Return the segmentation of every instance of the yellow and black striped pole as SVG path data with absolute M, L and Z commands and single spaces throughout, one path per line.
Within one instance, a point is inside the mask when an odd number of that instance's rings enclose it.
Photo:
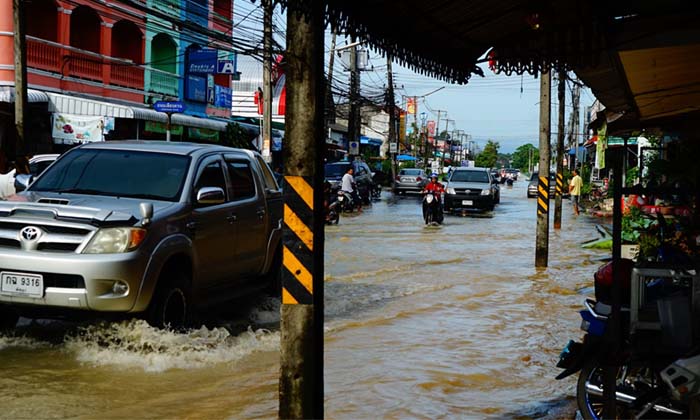
M 323 280 L 324 260 L 323 154 L 325 145 L 324 124 L 324 0 L 288 0 L 287 4 L 286 59 L 287 105 L 284 150 L 284 202 L 282 296 L 280 334 L 279 419 L 324 418 L 323 355 Z
M 539 143 L 539 180 L 538 185 L 537 208 L 536 246 L 535 261 L 535 267 L 547 267 L 548 263 L 549 225 L 549 183 L 550 161 L 550 110 L 551 106 L 550 93 L 551 72 L 545 71 L 540 74 L 540 120 Z

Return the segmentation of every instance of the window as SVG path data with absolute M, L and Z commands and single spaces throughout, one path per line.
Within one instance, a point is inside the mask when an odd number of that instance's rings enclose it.
M 45 160 L 36 162 L 30 164 L 30 173 L 35 177 L 39 176 L 45 169 L 53 163 L 53 160 Z
M 203 168 L 195 185 L 195 195 L 201 188 L 210 187 L 217 187 L 222 189 L 226 193 L 226 184 L 221 164 L 218 160 L 216 161 L 211 161 Z
M 265 183 L 267 189 L 277 190 L 278 186 L 274 176 L 268 166 L 261 157 L 257 156 L 258 163 L 261 167 Z
M 129 198 L 144 198 L 158 200 L 175 201 L 179 199 L 188 169 L 190 158 L 185 156 L 151 152 L 93 149 L 84 148 L 69 152 L 46 171 L 31 187 L 31 191 L 49 191 L 93 195 L 104 195 Z
M 486 171 L 478 171 L 462 170 L 458 170 L 453 173 L 450 179 L 450 182 L 468 182 L 485 183 L 489 183 L 489 177 Z
M 255 184 L 252 171 L 249 162 L 237 161 L 228 161 L 226 162 L 231 182 L 233 192 L 232 201 L 255 197 L 256 193 L 255 188 Z

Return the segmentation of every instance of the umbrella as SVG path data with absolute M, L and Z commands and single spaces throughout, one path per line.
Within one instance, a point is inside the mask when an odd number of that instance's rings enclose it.
M 396 159 L 400 161 L 413 161 L 417 160 L 416 158 L 410 155 L 400 154 L 402 155 L 397 155 Z

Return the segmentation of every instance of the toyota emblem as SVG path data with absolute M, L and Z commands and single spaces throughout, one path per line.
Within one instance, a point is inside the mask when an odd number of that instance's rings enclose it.
M 23 240 L 30 241 L 34 241 L 39 238 L 42 232 L 38 227 L 30 226 L 26 226 L 20 230 L 20 236 Z

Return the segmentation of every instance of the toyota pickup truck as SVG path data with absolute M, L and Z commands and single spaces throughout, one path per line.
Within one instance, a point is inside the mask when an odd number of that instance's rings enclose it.
M 196 310 L 266 288 L 278 293 L 281 265 L 281 237 L 284 198 L 272 172 L 259 154 L 250 151 L 209 145 L 182 143 L 126 141 L 92 143 L 73 149 L 62 156 L 23 191 L 0 204 L 0 327 L 15 326 L 19 316 L 61 318 L 77 314 L 92 316 L 101 313 L 139 314 L 156 327 L 182 328 L 192 324 Z

